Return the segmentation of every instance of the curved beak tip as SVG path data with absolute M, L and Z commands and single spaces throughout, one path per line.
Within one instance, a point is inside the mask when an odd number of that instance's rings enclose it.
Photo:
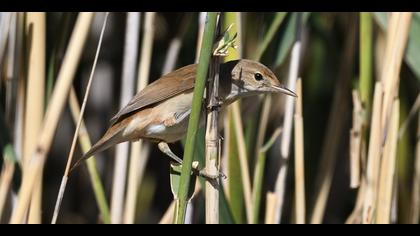
M 298 98 L 297 94 L 292 91 L 288 89 L 283 86 L 273 86 L 273 87 L 276 91 L 276 92 L 285 94 L 296 98 L 297 96 Z
M 290 90 L 287 90 L 289 91 L 284 94 L 286 94 L 296 98 L 298 97 L 296 93 L 295 93 Z

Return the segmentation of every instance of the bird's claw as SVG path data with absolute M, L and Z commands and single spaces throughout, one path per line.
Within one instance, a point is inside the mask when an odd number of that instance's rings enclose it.
M 215 175 L 208 174 L 205 168 L 204 168 L 200 170 L 198 167 L 198 162 L 194 161 L 192 164 L 192 174 L 196 175 L 197 176 L 202 177 L 211 182 L 213 182 L 219 179 L 219 178 L 226 179 L 227 177 L 223 172 L 217 171 L 219 172 Z M 180 166 L 183 164 L 172 160 L 171 161 L 171 165 L 180 168 Z M 180 172 L 179 173 L 180 175 L 181 171 L 180 169 L 176 170 Z
M 223 103 L 220 99 L 216 98 L 216 101 L 207 105 L 207 110 L 212 111 L 217 110 L 215 109 L 220 109 L 223 104 Z
M 213 180 L 213 181 L 218 179 L 220 178 L 225 179 L 228 177 L 222 172 L 218 171 L 218 174 L 214 175 L 212 175 L 208 174 L 206 170 L 204 169 L 200 170 L 199 170 L 197 175 L 201 177 L 205 178 L 209 180 Z

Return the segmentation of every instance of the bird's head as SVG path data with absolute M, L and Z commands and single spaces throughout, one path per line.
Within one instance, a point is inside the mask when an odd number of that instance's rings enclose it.
M 226 62 L 226 68 L 229 68 L 228 72 L 231 78 L 232 86 L 236 91 L 232 91 L 235 95 L 240 97 L 258 94 L 267 93 L 281 93 L 295 97 L 297 97 L 295 93 L 283 86 L 271 70 L 264 65 L 258 62 L 250 60 L 242 59 L 240 60 Z

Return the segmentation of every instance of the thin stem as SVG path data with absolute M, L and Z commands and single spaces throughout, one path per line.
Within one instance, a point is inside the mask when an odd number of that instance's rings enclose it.
M 201 48 L 196 80 L 194 89 L 192 107 L 191 115 L 190 115 L 183 161 L 178 197 L 176 206 L 176 211 L 175 222 L 179 224 L 184 223 L 187 203 L 187 198 L 190 181 L 190 177 L 193 158 L 195 145 L 196 145 L 196 136 L 198 129 L 202 104 L 202 100 L 204 93 L 208 68 L 212 51 L 213 43 L 216 27 L 216 23 L 217 13 L 213 12 L 209 12 L 207 16 L 207 20 L 203 36 L 203 40 Z
M 6 52 L 7 43 L 8 35 L 10 24 L 11 18 L 13 13 L 9 12 L 1 12 L 0 15 L 0 66 L 4 65 L 3 64 L 4 53 Z
M 415 117 L 416 114 L 420 108 L 420 93 L 419 93 L 407 117 L 403 123 L 402 124 L 398 134 L 398 139 L 400 139 L 402 138 L 410 123 Z
M 82 122 L 83 116 L 86 106 L 88 97 L 89 97 L 91 85 L 92 85 L 93 77 L 96 67 L 101 47 L 104 33 L 106 26 L 109 13 L 107 12 L 104 19 L 95 56 L 88 82 L 81 109 L 79 118 L 78 119 L 72 142 L 71 148 L 69 153 L 65 171 L 62 180 L 56 203 L 52 220 L 52 224 L 56 223 L 61 204 L 63 198 L 70 169 L 76 145 L 79 132 Z
M 185 13 L 185 15 L 182 20 L 180 26 L 180 28 L 177 34 L 171 41 L 168 48 L 166 56 L 164 65 L 162 71 L 162 75 L 164 75 L 172 71 L 175 67 L 179 54 L 182 44 L 182 39 L 187 31 L 188 28 L 191 22 L 191 18 L 192 14 L 190 13 Z
M 110 224 L 110 212 L 106 197 L 104 188 L 99 175 L 98 171 L 96 167 L 96 160 L 93 156 L 86 161 L 89 174 L 96 200 L 102 219 L 105 224 Z M 89 137 L 86 126 L 83 120 L 82 121 L 79 133 L 79 144 L 81 147 L 84 154 L 89 151 L 92 145 L 92 143 Z M 76 93 L 73 86 L 71 90 L 69 104 L 73 119 L 74 123 L 78 124 L 77 123 L 78 119 L 80 116 L 80 106 L 78 102 Z
M 272 102 L 272 98 L 269 94 L 265 99 L 261 113 L 261 117 L 258 129 L 257 148 L 258 148 L 257 163 L 255 167 L 254 176 L 253 193 L 252 191 L 253 198 L 252 196 L 253 202 L 253 218 L 252 223 L 257 224 L 258 220 L 260 205 L 262 182 L 264 170 L 266 159 L 266 153 L 261 150 L 263 145 L 263 141 L 265 134 L 267 128 L 269 115 Z
M 243 206 L 244 204 L 244 198 L 243 185 L 239 184 L 242 180 L 241 167 L 239 163 L 238 146 L 238 138 L 235 133 L 232 105 L 227 107 L 228 113 L 225 120 L 225 124 L 224 128 L 225 132 L 224 137 L 225 138 L 224 145 L 224 155 L 222 159 L 223 163 L 222 168 L 226 168 L 223 170 L 229 177 L 223 183 L 223 187 L 225 187 L 230 208 L 234 217 L 235 223 L 244 223 L 244 214 L 245 210 Z M 242 36 L 242 24 L 241 13 L 237 12 L 226 12 L 224 19 L 224 29 L 227 29 L 230 25 L 232 32 L 237 32 L 238 36 L 236 42 L 239 47 L 235 50 L 229 49 L 228 55 L 224 59 L 225 61 L 236 60 L 242 58 L 243 45 Z M 243 136 L 242 139 L 246 139 Z
M 262 57 L 268 46 L 274 37 L 276 33 L 287 14 L 287 12 L 280 12 L 276 13 L 272 23 L 271 24 L 269 29 L 265 35 L 263 40 L 257 51 L 255 56 L 255 60 L 257 61 L 261 60 Z
M 6 88 L 5 111 L 5 120 L 10 121 L 14 121 L 13 116 L 15 113 L 16 99 L 15 101 L 16 95 L 15 90 L 17 82 L 17 63 L 16 58 L 18 57 L 16 52 L 18 51 L 17 46 L 18 48 L 18 40 L 17 33 L 18 27 L 17 12 L 11 13 L 10 26 L 8 34 L 7 56 L 5 59 L 5 68 Z M 2 64 L 0 58 L 0 66 Z M 0 52 L 0 56 L 2 55 Z
M 235 134 L 238 140 L 237 141 L 238 146 L 239 158 L 241 172 L 242 182 L 244 193 L 246 212 L 247 218 L 247 222 L 251 222 L 253 218 L 252 213 L 253 215 L 252 208 L 253 210 L 252 201 L 252 195 L 251 180 L 249 170 L 248 160 L 247 155 L 244 135 L 242 127 L 243 127 L 240 112 L 239 102 L 235 102 L 231 105 L 232 107 L 233 117 L 235 130 Z
M 359 33 L 360 41 L 360 83 L 359 85 L 360 97 L 362 104 L 365 109 L 367 115 L 366 120 L 368 124 L 368 122 L 371 106 L 372 86 L 373 82 L 372 78 L 373 60 L 373 49 L 373 32 L 372 13 L 366 12 L 361 12 L 360 15 L 360 35 Z

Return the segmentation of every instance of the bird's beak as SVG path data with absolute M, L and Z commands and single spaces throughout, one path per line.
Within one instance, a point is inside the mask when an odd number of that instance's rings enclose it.
M 297 97 L 297 95 L 293 92 L 285 87 L 281 85 L 280 86 L 274 85 L 269 86 L 273 89 L 273 92 L 280 93 L 281 93 L 295 97 Z

